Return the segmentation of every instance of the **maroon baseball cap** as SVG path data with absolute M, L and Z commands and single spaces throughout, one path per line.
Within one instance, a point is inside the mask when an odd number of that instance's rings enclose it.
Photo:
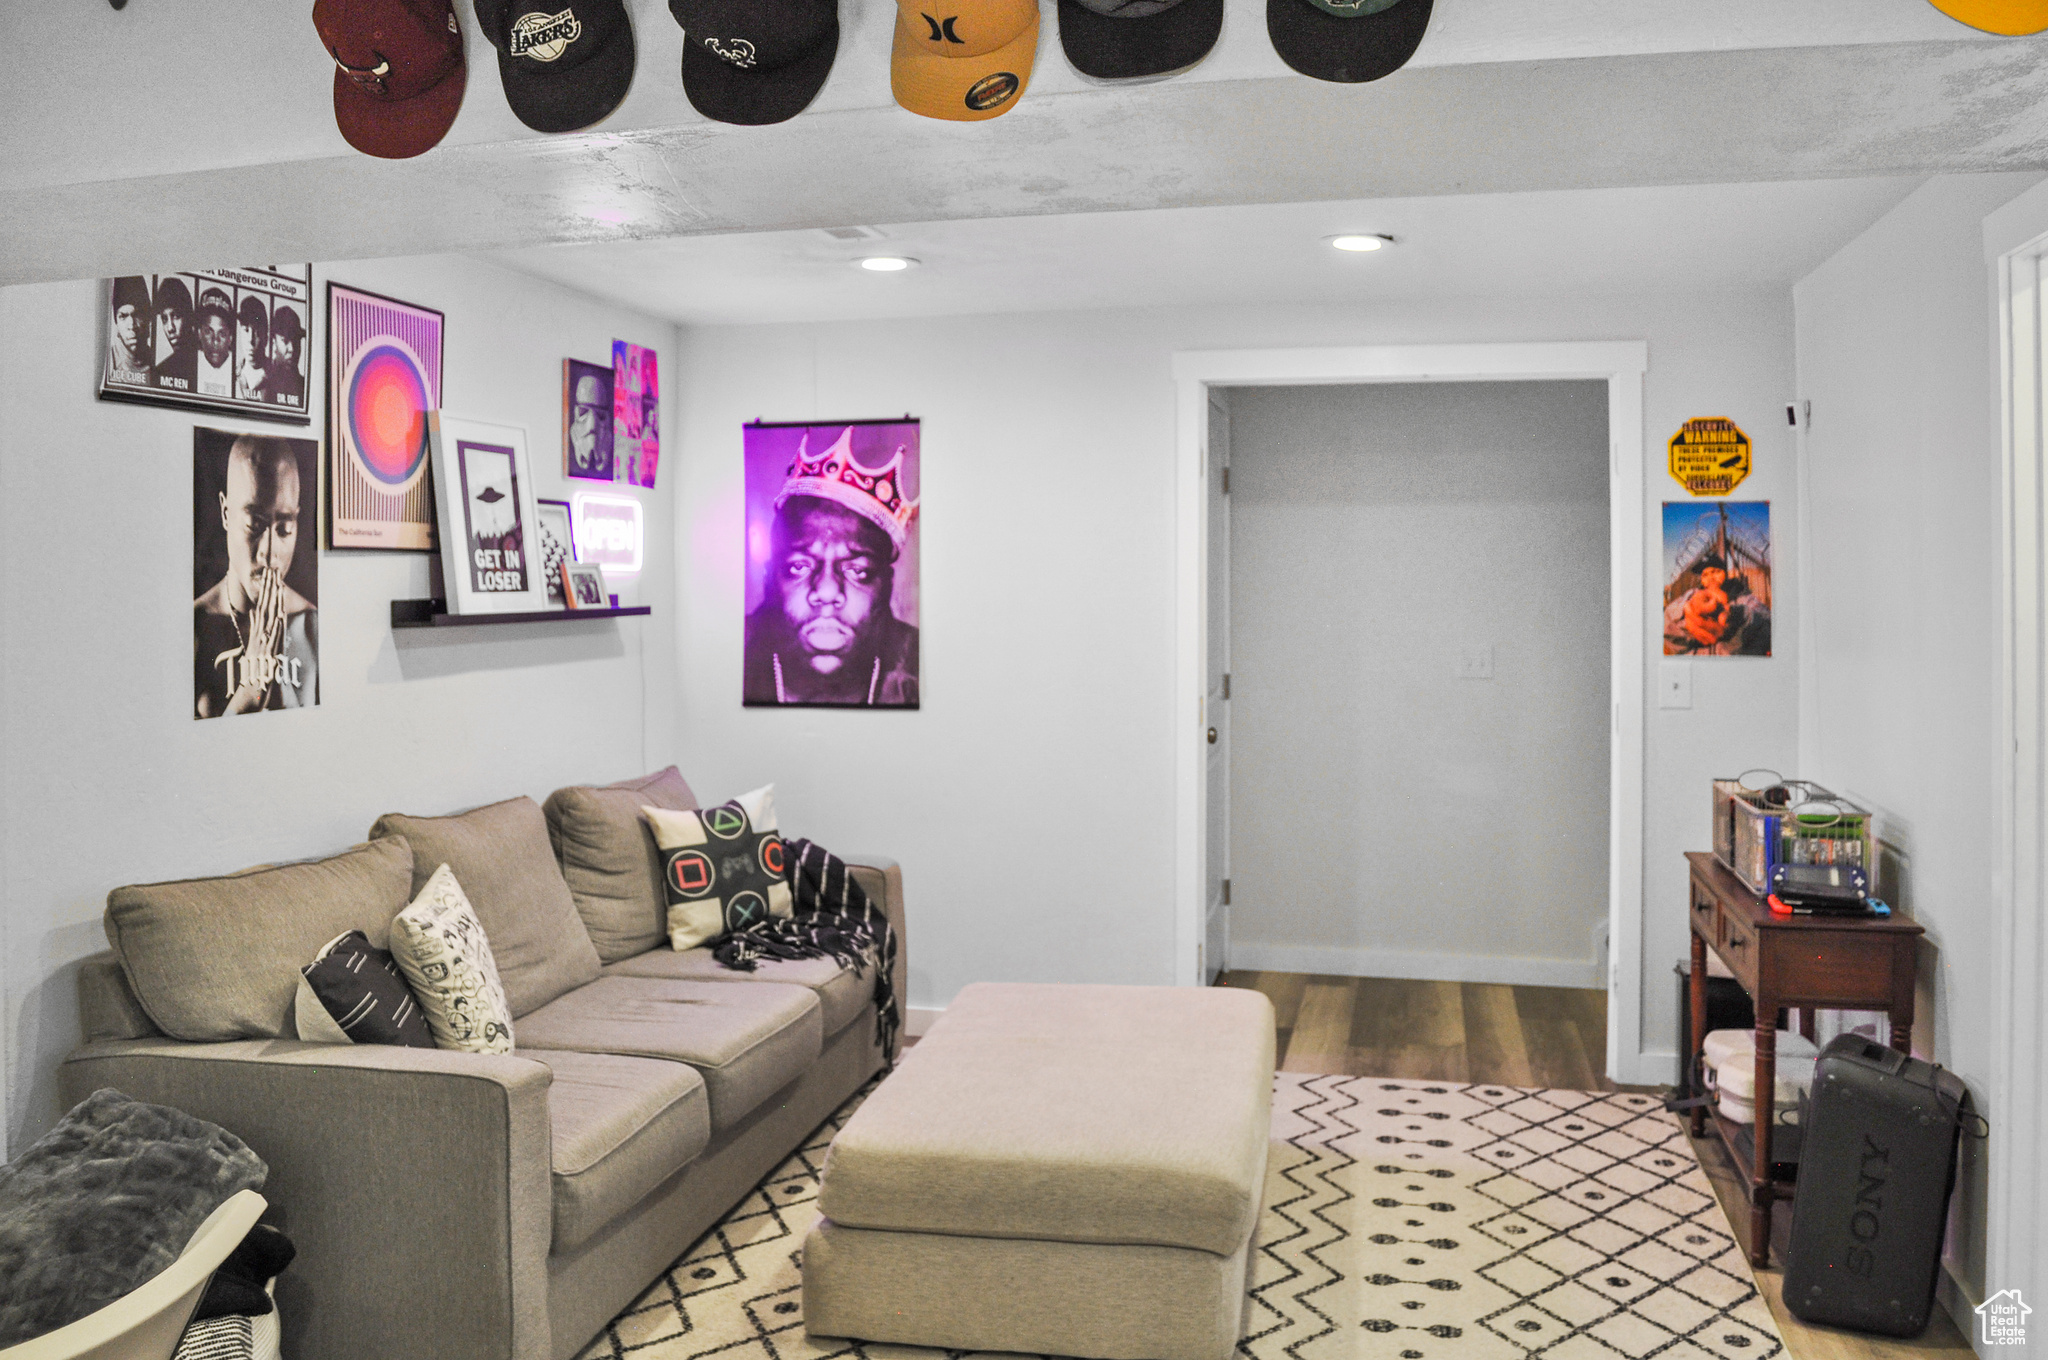
M 314 0 L 313 22 L 337 67 L 332 87 L 337 126 L 350 145 L 369 155 L 392 159 L 415 157 L 438 144 L 452 125 L 463 99 L 467 79 L 461 29 L 450 0 Z

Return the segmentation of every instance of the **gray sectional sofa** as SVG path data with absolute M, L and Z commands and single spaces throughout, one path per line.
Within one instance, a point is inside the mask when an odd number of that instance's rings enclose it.
M 639 806 L 695 807 L 690 790 L 673 768 L 638 781 L 558 790 L 542 807 L 523 797 L 450 817 L 385 816 L 366 844 L 321 861 L 254 869 L 222 878 L 116 889 L 107 906 L 110 952 L 86 961 L 80 980 L 85 1042 L 61 1067 L 61 1092 L 72 1102 L 105 1085 L 218 1122 L 247 1141 L 271 1166 L 265 1191 L 300 1253 L 277 1287 L 286 1353 L 296 1360 L 567 1360 L 887 1061 L 878 1043 L 872 980 L 828 961 L 764 961 L 753 975 L 720 968 L 705 949 L 676 952 L 666 943 L 659 865 Z M 360 927 L 381 948 L 391 920 L 441 862 L 450 865 L 485 927 L 515 1020 L 511 1055 L 298 1041 L 292 1011 L 298 969 L 339 932 Z M 897 930 L 896 995 L 904 995 L 905 926 L 900 870 L 887 859 L 847 856 L 855 876 Z

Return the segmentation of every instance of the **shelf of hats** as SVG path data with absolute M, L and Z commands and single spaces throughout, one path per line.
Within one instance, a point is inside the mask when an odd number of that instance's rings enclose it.
M 552 134 L 586 131 L 607 119 L 623 102 L 644 56 L 665 73 L 678 70 L 691 107 L 714 122 L 747 127 L 782 123 L 804 113 L 834 70 L 841 39 L 838 0 L 804 0 L 769 6 L 726 0 L 668 0 L 675 28 L 636 33 L 624 0 L 476 0 L 476 17 L 494 53 L 505 103 L 526 127 Z M 372 156 L 401 160 L 438 146 L 457 118 L 469 80 L 462 28 L 451 0 L 316 0 L 312 21 L 336 68 L 332 90 L 338 128 L 353 148 Z M 995 119 L 1019 106 L 1042 54 L 1040 0 L 899 0 L 888 73 L 894 100 L 911 114 L 958 123 Z M 1222 30 L 1224 0 L 1055 0 L 1058 43 L 1065 60 L 1091 82 L 1152 82 L 1184 74 L 1208 57 Z M 1433 0 L 1267 0 L 1267 32 L 1274 51 L 1294 72 L 1341 85 L 1371 83 L 1400 69 L 1418 49 L 1430 22 Z

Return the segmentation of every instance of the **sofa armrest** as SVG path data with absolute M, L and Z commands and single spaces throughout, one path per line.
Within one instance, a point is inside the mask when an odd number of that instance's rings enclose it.
M 868 854 L 843 854 L 841 858 L 870 898 L 882 907 L 895 932 L 897 943 L 897 960 L 891 978 L 894 994 L 907 1022 L 909 1002 L 907 987 L 907 930 L 901 866 L 891 857 Z
M 160 1038 L 91 1043 L 74 1052 L 59 1068 L 60 1091 L 69 1104 L 104 1086 L 210 1120 L 241 1137 L 271 1168 L 263 1192 L 299 1254 L 276 1284 L 285 1353 L 297 1360 L 442 1360 L 456 1355 L 484 1360 L 546 1360 L 552 1351 L 546 1307 L 546 1264 L 552 1229 L 548 1067 L 522 1057 L 379 1045 L 330 1045 L 266 1039 L 202 1044 Z

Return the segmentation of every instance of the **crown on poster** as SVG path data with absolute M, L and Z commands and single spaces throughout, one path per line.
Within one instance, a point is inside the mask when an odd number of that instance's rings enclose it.
M 834 502 L 869 520 L 887 533 L 899 553 L 907 542 L 909 527 L 919 512 L 921 500 L 905 500 L 901 483 L 901 470 L 907 448 L 899 444 L 891 460 L 880 468 L 868 468 L 854 461 L 851 449 L 852 426 L 847 426 L 828 450 L 814 458 L 808 452 L 808 431 L 802 436 L 785 484 L 775 499 L 774 506 L 779 511 L 792 496 L 810 496 Z

